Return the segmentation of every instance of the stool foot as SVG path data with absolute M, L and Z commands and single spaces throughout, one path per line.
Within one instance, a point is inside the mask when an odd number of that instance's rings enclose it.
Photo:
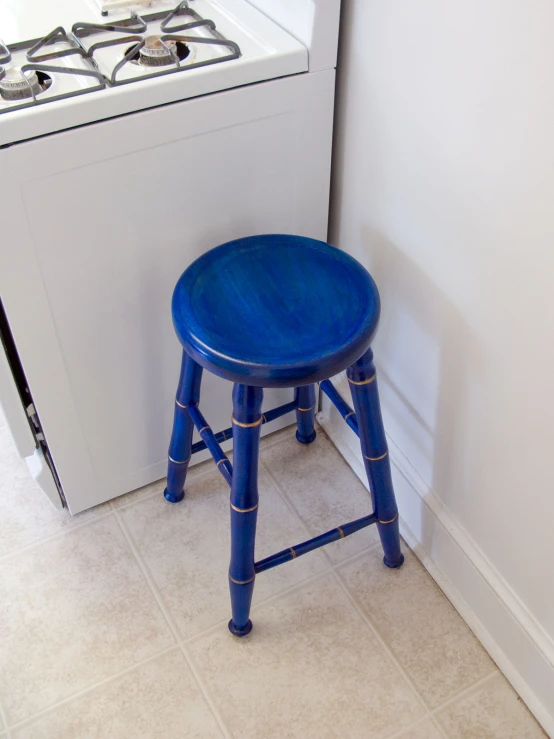
M 302 436 L 298 430 L 297 430 L 296 434 L 296 438 L 299 443 L 304 444 L 308 444 L 312 443 L 315 439 L 317 434 L 315 430 L 308 436 Z
M 184 490 L 179 494 L 173 494 L 169 492 L 167 488 L 165 488 L 164 493 L 164 497 L 168 502 L 172 503 L 176 503 L 180 502 L 184 499 L 185 495 Z
M 251 620 L 249 620 L 244 628 L 238 629 L 235 625 L 232 619 L 231 619 L 228 624 L 229 631 L 236 637 L 243 637 L 249 634 L 252 630 L 253 626 Z
M 395 561 L 388 560 L 386 556 L 383 559 L 384 564 L 389 568 L 393 569 L 397 569 L 401 567 L 403 565 L 404 561 L 404 556 L 401 552 L 399 559 Z

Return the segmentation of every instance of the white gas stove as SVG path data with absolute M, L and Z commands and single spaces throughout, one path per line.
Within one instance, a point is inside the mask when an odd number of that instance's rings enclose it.
M 153 1 L 141 4 L 118 0 L 98 5 L 95 0 L 47 4 L 26 0 L 26 11 L 8 0 L 8 7 L 0 9 L 0 56 L 0 145 L 96 120 L 259 81 L 308 71 L 308 49 L 244 0 L 184 0 L 178 4 Z M 138 87 L 114 94 L 114 89 L 130 83 L 143 83 Z M 53 20 L 60 23 L 54 28 L 49 27 Z M 55 110 L 49 106 L 58 102 Z
M 72 514 L 164 477 L 181 351 L 171 323 L 170 298 L 180 273 L 204 251 L 231 239 L 264 232 L 290 232 L 325 240 L 327 231 L 336 59 L 340 0 L 189 0 L 180 4 L 121 0 L 0 0 L 0 171 L 3 185 L 0 257 L 0 403 L 21 456 L 26 458 L 33 476 L 55 505 L 67 504 Z M 201 408 L 215 431 L 230 427 L 231 389 L 228 383 L 208 374 L 202 386 Z M 287 403 L 293 396 L 286 390 L 267 390 L 263 401 L 266 409 Z M 289 422 L 285 416 L 263 427 L 265 433 Z

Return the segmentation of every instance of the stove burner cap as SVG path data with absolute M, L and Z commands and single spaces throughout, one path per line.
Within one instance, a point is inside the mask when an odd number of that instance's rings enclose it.
M 140 59 L 141 63 L 150 66 L 164 66 L 170 64 L 174 64 L 174 58 L 173 53 L 175 50 L 176 43 L 173 39 L 162 43 L 161 37 L 157 36 L 148 36 L 145 40 L 145 44 L 140 51 Z
M 131 61 L 147 66 L 154 67 L 160 66 L 175 65 L 175 59 L 184 60 L 190 53 L 189 47 L 185 43 L 171 39 L 163 42 L 161 36 L 152 35 L 145 38 L 145 43 L 140 52 L 132 57 Z
M 28 70 L 24 72 L 19 68 L 16 67 L 5 70 L 4 76 L 0 79 L 0 96 L 5 100 L 17 100 L 31 98 L 35 95 L 39 94 L 45 89 L 42 85 L 37 74 L 34 70 Z

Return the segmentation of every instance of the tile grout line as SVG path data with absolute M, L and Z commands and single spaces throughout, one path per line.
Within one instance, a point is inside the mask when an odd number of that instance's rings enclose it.
M 421 725 L 426 721 L 430 719 L 431 716 L 428 712 L 427 714 L 411 724 L 396 731 L 392 735 L 388 735 L 385 739 L 402 739 L 406 732 L 419 727 Z
M 388 656 L 413 692 L 424 711 L 427 716 L 431 711 L 416 688 L 413 682 L 390 648 L 367 615 L 358 603 L 356 599 L 348 589 L 337 572 L 333 569 L 333 575 L 339 585 L 358 614 L 369 628 L 383 648 Z
M 116 498 L 106 502 L 110 504 L 112 512 L 123 510 L 134 507 L 145 500 L 149 500 L 159 495 L 163 495 L 163 490 L 159 490 L 151 493 L 128 503 L 115 506 L 113 502 L 119 498 Z M 216 469 L 216 468 L 212 461 L 208 459 L 199 464 L 210 464 L 203 472 L 197 473 L 190 479 L 190 482 L 200 479 Z M 281 439 L 264 445 L 263 449 L 269 448 L 281 443 L 285 439 Z M 278 431 L 274 433 L 279 433 Z M 260 449 L 261 454 L 262 449 Z
M 228 739 L 234 739 L 230 731 L 224 722 L 219 710 L 215 702 L 212 698 L 206 685 L 194 661 L 188 652 L 185 645 L 181 643 L 180 649 L 189 668 L 195 680 L 223 735 Z
M 361 552 L 357 553 L 333 566 L 328 566 L 321 571 L 293 584 L 286 588 L 257 602 L 252 608 L 254 611 L 263 607 L 283 597 L 287 596 L 298 588 L 311 584 L 315 580 L 344 565 L 348 564 L 354 560 L 366 554 L 375 547 L 380 545 L 378 541 Z M 183 639 L 179 644 L 188 645 L 193 643 L 197 640 L 219 629 L 227 626 L 227 618 L 211 625 L 187 638 Z
M 334 564 L 325 556 L 330 563 L 330 569 L 338 579 L 342 588 L 346 593 L 358 612 L 375 633 L 392 657 L 404 676 L 408 681 L 431 720 L 435 723 L 434 716 L 438 711 L 491 677 L 499 671 L 495 665 L 495 670 L 453 696 L 433 710 L 428 706 L 413 682 L 399 662 L 371 619 L 365 613 L 341 578 L 339 571 L 342 567 L 366 556 L 368 552 L 379 546 L 381 542 L 377 541 L 361 551 L 344 560 Z M 308 535 L 312 535 L 304 523 L 294 505 L 266 465 L 262 463 L 264 469 L 285 500 L 302 523 Z M 444 736 L 442 726 L 438 725 L 438 728 Z M 405 541 L 403 545 L 408 546 Z
M 285 589 L 255 604 L 252 608 L 253 613 L 257 610 L 262 608 L 281 598 L 287 596 L 298 588 L 301 588 L 310 584 L 315 580 L 330 573 L 330 569 L 324 569 L 324 570 L 296 583 Z M 193 635 L 182 640 L 181 643 L 184 647 L 192 644 L 196 641 L 214 632 L 223 627 L 227 628 L 228 619 L 224 620 L 212 625 Z
M 263 460 L 260 453 L 260 464 L 292 511 L 300 521 L 307 535 L 311 538 L 313 535 L 299 513 L 288 494 Z M 344 564 L 344 562 L 334 563 L 325 550 L 324 546 L 321 553 L 324 559 L 328 562 L 329 566 L 333 569 L 338 566 Z M 322 434 L 332 445 L 333 443 L 321 425 L 316 421 L 315 425 L 318 432 Z M 370 544 L 362 551 L 344 561 L 350 561 L 353 557 L 358 556 L 379 543 L 379 540 L 373 544 Z M 368 491 L 368 500 L 371 505 L 371 496 Z M 280 441 L 284 443 L 286 438 Z
M 260 459 L 260 464 L 291 511 L 300 522 L 306 534 L 309 538 L 313 538 L 313 534 L 309 529 L 307 525 L 302 518 L 293 503 L 292 500 L 280 485 L 277 479 L 270 471 L 268 466 Z M 375 541 L 373 544 L 370 544 L 361 551 L 342 561 L 335 563 L 324 550 L 326 547 L 322 547 L 321 555 L 326 562 L 329 569 L 334 569 L 351 560 L 360 555 L 364 554 L 370 549 L 380 543 Z
M 264 461 L 260 458 L 259 464 L 268 476 L 288 507 L 300 523 L 308 538 L 313 538 L 313 535 L 295 507 L 291 499 L 285 491 Z M 329 567 L 333 567 L 333 563 L 325 551 L 321 551 L 321 555 Z
M 163 496 L 163 490 L 164 489 L 152 492 L 128 503 L 122 504 L 117 506 L 113 505 L 115 501 L 124 496 L 119 496 L 106 502 L 109 503 L 113 512 L 127 509 L 135 506 L 144 501 L 149 500 L 157 496 Z M 202 472 L 194 474 L 188 481 L 192 482 L 205 476 L 214 470 L 216 466 L 209 466 Z M 124 495 L 129 495 L 137 491 L 131 491 Z M 153 483 L 159 482 L 166 478 L 160 478 L 160 480 Z M 199 464 L 204 464 L 210 460 L 207 460 Z
M 387 651 L 393 655 L 395 661 L 418 696 L 431 718 L 444 707 L 455 701 L 466 693 L 470 691 L 481 683 L 489 679 L 499 671 L 497 667 L 489 674 L 473 683 L 452 696 L 438 706 L 434 708 L 428 705 L 424 698 L 420 695 L 414 683 L 405 670 L 389 645 L 369 616 L 365 612 L 342 578 L 337 570 L 341 568 L 339 565 L 334 571 L 343 589 L 347 594 L 351 601 L 367 623 L 371 624 L 372 629 L 378 637 L 381 642 L 387 647 Z
M 449 739 L 449 738 L 444 727 L 440 724 L 436 717 L 432 714 L 429 714 L 429 719 L 434 727 L 436 728 L 440 736 L 444 737 L 444 739 Z
M 365 612 L 347 586 L 343 581 L 339 573 L 333 570 L 340 583 L 342 588 L 347 595 L 358 612 L 367 623 L 371 625 L 372 629 L 390 654 L 415 692 L 430 718 L 434 721 L 436 714 L 449 705 L 465 695 L 500 672 L 496 664 L 493 671 L 484 677 L 476 681 L 452 696 L 435 708 L 431 708 L 420 694 L 415 685 L 390 648 L 369 616 Z M 444 735 L 444 732 L 440 723 L 438 727 Z M 336 571 L 341 567 L 336 567 Z
M 495 664 L 495 669 L 489 674 L 473 683 L 435 708 L 430 710 L 430 714 L 434 717 L 440 712 L 458 700 L 464 697 L 480 686 L 499 674 L 503 676 L 503 674 Z
M 147 658 L 98 681 L 52 704 L 9 726 L 8 731 L 21 728 L 26 726 L 64 706 L 92 692 L 98 688 L 110 683 L 131 672 L 149 663 L 158 659 L 169 652 L 178 650 L 178 645 L 174 644 Z M 2 739 L 2 735 L 0 733 L 0 739 Z
M 8 729 L 8 725 L 7 714 L 6 710 L 4 706 L 3 700 L 0 700 L 0 718 L 3 724 L 3 728 L 2 731 L 6 731 L 6 735 L 7 735 Z M 0 731 L 0 736 L 1 738 L 2 734 Z
M 65 535 L 91 525 L 112 515 L 113 511 L 110 509 L 104 513 L 96 515 L 92 518 L 79 524 L 73 525 L 55 533 L 35 541 L 25 546 L 0 556 L 0 564 L 8 560 L 13 557 L 23 554 L 41 545 L 60 538 Z
M 157 591 L 151 575 L 143 561 L 134 541 L 121 518 L 116 510 L 114 514 L 119 527 L 135 559 L 164 618 L 174 640 L 176 647 L 179 642 L 179 634 L 166 608 Z
M 152 577 L 142 558 L 130 533 L 127 529 L 123 520 L 116 509 L 114 514 L 121 530 L 132 552 L 156 602 L 165 619 L 177 646 L 180 650 L 206 703 L 224 736 L 231 739 L 231 735 L 227 728 L 215 703 L 209 694 L 203 682 L 199 677 L 195 666 L 192 665 L 188 655 L 182 645 L 179 632 L 173 620 L 160 595 Z

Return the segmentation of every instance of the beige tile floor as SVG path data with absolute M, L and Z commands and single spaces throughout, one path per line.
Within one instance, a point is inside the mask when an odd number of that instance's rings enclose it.
M 190 472 L 185 502 L 174 507 L 163 500 L 160 482 L 75 517 L 54 510 L 32 481 L 14 451 L 5 428 L 0 428 L 0 739 L 175 739 L 183 737 L 292 738 L 505 739 L 532 739 L 546 736 L 437 586 L 406 546 L 406 565 L 397 572 L 383 567 L 379 543 L 371 528 L 258 577 L 253 612 L 254 630 L 248 638 L 237 641 L 228 632 L 228 498 L 226 486 L 212 465 L 204 464 Z M 321 431 L 311 447 L 297 445 L 290 429 L 263 440 L 258 554 L 259 558 L 368 512 L 368 493 Z

